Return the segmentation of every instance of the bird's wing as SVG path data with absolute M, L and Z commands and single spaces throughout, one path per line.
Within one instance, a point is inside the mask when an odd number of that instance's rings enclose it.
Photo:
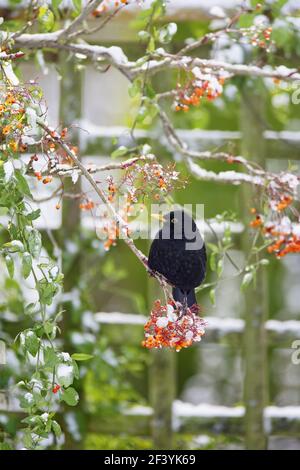
M 173 240 L 168 240 L 168 244 L 163 240 L 155 239 L 152 244 L 149 253 L 148 264 L 150 268 L 157 271 L 163 275 L 172 283 L 174 283 L 176 279 L 176 275 L 180 270 L 181 264 L 181 260 L 178 253 L 176 245 Z

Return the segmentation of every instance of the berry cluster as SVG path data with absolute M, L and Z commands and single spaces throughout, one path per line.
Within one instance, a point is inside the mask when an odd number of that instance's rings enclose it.
M 192 70 L 193 78 L 184 85 L 178 84 L 175 103 L 175 110 L 187 112 L 191 106 L 198 106 L 204 98 L 211 102 L 222 94 L 225 77 L 223 76 L 216 76 L 209 72 L 203 73 L 197 66 Z
M 117 9 L 123 6 L 129 5 L 131 3 L 130 0 L 105 0 L 101 2 L 101 4 L 92 12 L 92 16 L 96 18 L 100 17 L 105 13 L 114 9 Z
M 268 49 L 270 45 L 271 41 L 272 28 L 271 27 L 265 28 L 257 28 L 253 27 L 251 28 L 250 29 L 250 41 L 253 46 L 256 46 L 263 49 Z
M 205 333 L 205 328 L 206 322 L 196 314 L 200 311 L 199 306 L 195 305 L 193 307 L 183 309 L 182 305 L 178 303 L 169 302 L 165 307 L 158 299 L 154 304 L 150 318 L 144 326 L 145 334 L 145 338 L 142 344 L 146 349 L 169 348 L 175 349 L 177 352 L 184 348 L 191 346 L 195 342 L 199 342 Z
M 27 145 L 22 140 L 27 124 L 27 119 L 25 111 L 26 108 L 29 104 L 29 97 L 26 91 L 23 87 L 18 88 L 8 85 L 0 88 L 0 142 L 1 152 L 4 158 L 4 159 L 17 153 L 27 151 Z

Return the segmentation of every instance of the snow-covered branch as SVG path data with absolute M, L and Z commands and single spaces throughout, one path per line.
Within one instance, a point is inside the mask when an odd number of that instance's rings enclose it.
M 266 181 L 263 177 L 260 177 L 255 175 L 251 175 L 244 173 L 233 171 L 222 171 L 217 173 L 213 171 L 204 169 L 194 162 L 191 158 L 187 158 L 187 164 L 192 174 L 198 179 L 203 181 L 207 181 L 227 184 L 238 185 L 242 183 L 246 183 L 251 184 L 257 186 L 264 186 Z
M 198 67 L 201 69 L 208 69 L 212 72 L 225 72 L 230 75 L 248 76 L 288 81 L 300 81 L 300 74 L 297 69 L 293 69 L 282 66 L 273 68 L 269 66 L 260 67 L 255 65 L 247 64 L 233 64 L 221 61 L 188 56 L 164 54 L 155 56 L 150 62 L 139 66 L 136 62 L 130 61 L 121 48 L 116 46 L 107 47 L 85 43 L 69 42 L 64 29 L 51 33 L 33 34 L 25 33 L 16 38 L 15 42 L 16 46 L 23 48 L 34 49 L 48 48 L 69 50 L 71 52 L 85 56 L 93 61 L 107 61 L 108 64 L 116 68 L 130 80 L 145 73 L 152 75 L 165 70 L 176 69 L 190 70 L 194 67 Z M 60 41 L 63 34 L 64 41 Z
M 281 66 L 274 68 L 268 66 L 260 67 L 249 64 L 233 64 L 226 62 L 210 59 L 206 59 L 195 57 L 176 55 L 164 54 L 156 58 L 158 59 L 151 60 L 148 66 L 148 74 L 153 75 L 164 70 L 173 69 L 177 69 L 190 70 L 194 67 L 198 67 L 201 69 L 208 69 L 211 71 L 226 72 L 231 75 L 247 76 L 263 78 L 270 78 L 278 80 L 293 81 L 300 81 L 300 74 L 297 69 L 293 69 Z M 133 67 L 132 72 L 133 76 L 137 76 L 143 71 L 145 71 L 145 65 L 138 67 Z

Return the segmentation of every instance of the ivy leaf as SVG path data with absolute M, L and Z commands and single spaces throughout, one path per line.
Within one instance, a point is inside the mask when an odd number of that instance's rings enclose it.
M 79 396 L 77 392 L 74 388 L 70 387 L 63 391 L 63 392 L 61 395 L 61 400 L 66 402 L 69 406 L 76 406 L 79 400 Z
M 75 353 L 71 356 L 73 360 L 78 361 L 84 361 L 92 359 L 94 356 L 89 354 L 81 353 Z
M 10 277 L 13 278 L 14 276 L 14 261 L 12 257 L 8 254 L 5 257 L 5 261 L 8 272 Z
M 41 251 L 42 245 L 41 235 L 39 231 L 35 229 L 32 229 L 29 233 L 27 241 L 30 254 L 35 258 L 37 259 L 39 256 Z
M 23 253 L 22 262 L 22 274 L 25 279 L 27 279 L 31 272 L 32 266 L 32 258 L 30 254 L 31 253 L 25 252 Z

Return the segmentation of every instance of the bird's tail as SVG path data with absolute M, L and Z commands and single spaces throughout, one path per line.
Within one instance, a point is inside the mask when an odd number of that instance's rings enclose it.
M 190 307 L 195 304 L 197 304 L 197 302 L 194 289 L 190 289 L 189 291 L 185 291 L 177 287 L 174 287 L 172 291 L 174 300 L 181 303 L 182 305 L 186 305 Z

